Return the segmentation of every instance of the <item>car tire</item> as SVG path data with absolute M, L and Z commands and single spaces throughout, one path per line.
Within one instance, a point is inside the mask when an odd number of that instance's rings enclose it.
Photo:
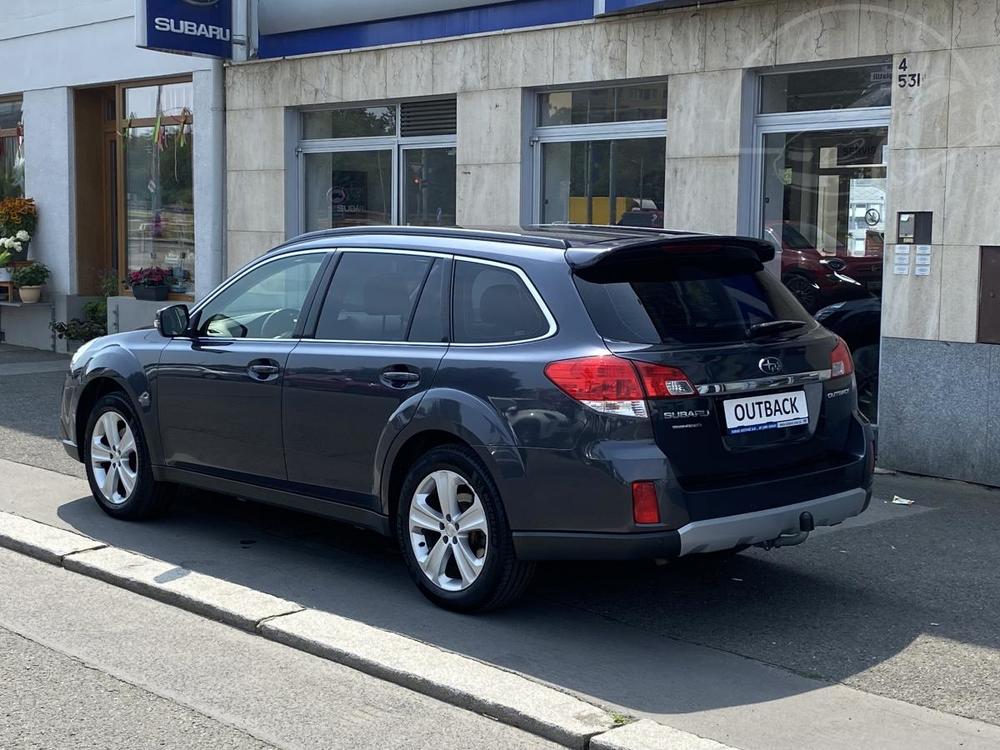
M 173 486 L 155 481 L 146 440 L 138 417 L 128 398 L 119 391 L 103 396 L 94 406 L 88 420 L 83 449 L 85 469 L 92 493 L 99 506 L 110 516 L 125 520 L 143 520 L 158 515 L 167 509 L 172 493 Z
M 398 540 L 411 576 L 422 593 L 438 606 L 458 612 L 482 612 L 507 606 L 524 592 L 533 574 L 534 564 L 517 559 L 499 491 L 488 471 L 474 451 L 461 445 L 446 445 L 432 449 L 413 464 L 401 486 L 396 523 Z
M 877 343 L 856 348 L 852 355 L 855 367 L 855 376 L 857 387 L 859 409 L 870 422 L 877 423 L 878 417 L 879 361 L 879 347 Z

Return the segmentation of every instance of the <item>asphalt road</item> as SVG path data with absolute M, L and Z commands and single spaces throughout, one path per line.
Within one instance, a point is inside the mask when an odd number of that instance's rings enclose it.
M 496 722 L 349 669 L 30 558 L 0 549 L 0 685 L 0 748 L 99 748 L 103 750 L 142 750 L 156 748 L 240 750 L 257 748 L 438 750 L 442 748 L 555 748 L 552 744 Z
M 186 493 L 168 518 L 146 525 L 116 523 L 98 511 L 82 482 L 0 466 L 16 479 L 0 497 L 0 508 L 80 531 L 110 543 L 500 664 L 636 715 L 649 715 L 686 730 L 748 748 L 797 748 L 807 727 L 811 747 L 914 747 L 904 727 L 929 726 L 924 746 L 947 746 L 963 732 L 993 732 L 1000 723 L 1000 544 L 1000 493 L 961 483 L 906 477 L 879 476 L 872 508 L 858 519 L 815 534 L 802 546 L 768 552 L 753 549 L 724 564 L 562 564 L 545 566 L 524 601 L 515 608 L 486 617 L 458 617 L 430 607 L 415 591 L 392 544 L 370 533 L 293 513 L 202 493 Z M 49 375 L 6 377 L 0 369 L 0 457 L 63 471 L 62 451 L 44 432 L 55 424 L 58 384 L 45 382 Z M 7 405 L 11 397 L 35 410 L 30 417 Z M 915 500 L 914 506 L 891 505 L 895 494 Z M 988 723 L 949 721 L 949 714 Z

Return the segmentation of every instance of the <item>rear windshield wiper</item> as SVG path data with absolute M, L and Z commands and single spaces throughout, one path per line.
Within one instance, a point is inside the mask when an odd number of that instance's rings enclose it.
M 807 325 L 806 321 L 796 320 L 775 320 L 751 325 L 748 329 L 748 334 L 751 338 L 770 335 L 788 331 L 797 330 Z

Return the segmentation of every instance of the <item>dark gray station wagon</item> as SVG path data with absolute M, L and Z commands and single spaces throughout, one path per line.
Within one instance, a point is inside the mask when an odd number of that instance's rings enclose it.
M 815 323 L 763 264 L 774 256 L 771 244 L 754 239 L 605 227 L 540 226 L 509 232 L 372 227 L 304 235 L 249 264 L 193 309 L 178 305 L 159 311 L 156 328 L 100 338 L 75 354 L 62 398 L 62 427 L 67 451 L 85 464 L 96 502 L 113 517 L 137 520 L 162 510 L 174 485 L 184 484 L 327 516 L 396 536 L 416 586 L 441 606 L 472 612 L 504 605 L 522 592 L 538 559 L 664 558 L 798 544 L 817 526 L 836 524 L 863 511 L 869 502 L 874 457 L 871 428 L 858 412 L 851 357 L 842 341 Z

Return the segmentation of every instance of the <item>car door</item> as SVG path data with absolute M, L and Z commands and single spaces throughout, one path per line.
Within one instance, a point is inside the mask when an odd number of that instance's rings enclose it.
M 431 385 L 447 347 L 449 285 L 451 260 L 445 255 L 404 251 L 342 251 L 317 317 L 314 337 L 304 337 L 290 355 L 285 373 L 283 425 L 289 481 L 301 485 L 300 491 L 374 509 L 377 501 L 371 494 L 377 446 L 385 433 L 393 435 L 403 428 L 414 406 Z
M 192 336 L 172 339 L 163 351 L 155 378 L 161 438 L 167 465 L 249 482 L 261 478 L 284 480 L 286 476 L 281 429 L 281 389 L 286 361 L 300 334 L 304 308 L 321 274 L 320 269 L 332 254 L 324 251 L 307 251 L 268 259 L 234 278 L 192 315 Z

